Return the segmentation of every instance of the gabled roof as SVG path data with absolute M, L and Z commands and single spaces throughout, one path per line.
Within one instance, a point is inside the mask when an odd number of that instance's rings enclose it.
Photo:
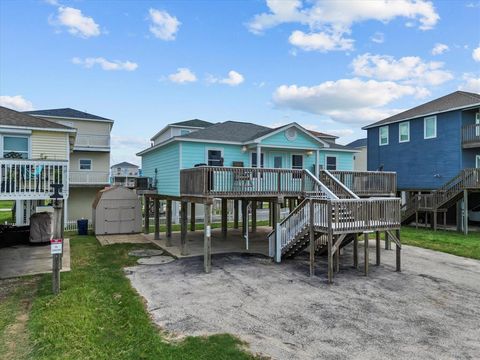
M 132 167 L 139 168 L 139 166 L 128 162 L 122 162 L 111 166 L 111 168 L 118 167 Z
M 206 128 L 210 126 L 215 125 L 213 123 L 206 121 L 198 119 L 193 119 L 189 120 L 173 123 L 169 125 L 182 126 L 191 127 Z
M 188 139 L 211 140 L 243 143 L 261 136 L 265 132 L 267 133 L 276 130 L 267 127 L 251 123 L 232 121 L 226 121 L 226 122 L 215 124 L 207 128 L 196 131 L 181 137 Z
M 366 147 L 367 145 L 367 138 L 360 138 L 362 139 L 358 139 L 346 145 L 347 147 L 352 148 Z
M 320 132 L 311 130 L 308 130 L 315 136 L 321 138 L 327 138 L 336 139 L 339 137 L 337 136 Z
M 29 129 L 36 129 L 43 130 L 47 129 L 54 130 L 63 130 L 67 132 L 75 132 L 76 130 L 70 127 L 50 121 L 44 119 L 31 116 L 24 113 L 20 112 L 0 106 L 0 126 L 15 127 L 19 127 Z
M 101 120 L 106 121 L 113 122 L 113 120 L 102 117 L 70 108 L 61 108 L 57 109 L 51 109 L 30 111 L 24 112 L 31 115 L 51 117 L 66 118 L 78 119 L 91 120 Z
M 477 105 L 480 105 L 480 94 L 462 91 L 456 91 L 449 94 L 400 113 L 387 118 L 364 127 L 361 129 L 367 129 L 396 122 L 407 120 L 419 117 L 426 116 L 449 111 L 453 110 L 466 108 Z

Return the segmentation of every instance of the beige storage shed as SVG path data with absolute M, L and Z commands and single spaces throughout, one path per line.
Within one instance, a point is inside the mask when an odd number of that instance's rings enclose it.
M 122 234 L 139 233 L 142 229 L 142 216 L 141 201 L 135 192 L 127 188 L 118 186 L 104 189 L 98 192 L 96 197 L 92 205 L 93 211 L 93 227 L 96 235 L 113 234 Z

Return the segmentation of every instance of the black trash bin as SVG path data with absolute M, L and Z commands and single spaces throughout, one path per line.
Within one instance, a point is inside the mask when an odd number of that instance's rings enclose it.
M 77 223 L 78 235 L 88 235 L 88 219 L 80 219 L 82 220 L 77 220 Z

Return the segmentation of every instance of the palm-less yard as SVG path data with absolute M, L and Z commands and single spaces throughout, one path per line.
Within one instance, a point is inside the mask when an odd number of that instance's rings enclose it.
M 250 288 L 245 298 L 233 299 L 239 303 L 230 309 L 226 298 L 224 307 L 214 308 L 218 299 L 208 297 L 219 291 L 216 296 L 241 296 L 230 288 L 238 282 L 242 287 L 242 276 L 249 276 L 247 269 L 257 264 L 259 269 L 269 265 L 260 259 L 237 259 L 237 267 L 229 266 L 229 262 L 214 258 L 214 270 L 208 275 L 184 272 L 180 261 L 165 265 L 133 267 L 130 277 L 137 288 L 135 277 L 152 280 L 150 293 L 144 294 L 148 304 L 139 296 L 125 276 L 124 267 L 135 265 L 137 259 L 127 255 L 130 250 L 152 246 L 123 244 L 101 247 L 93 236 L 73 236 L 71 240 L 71 272 L 62 274 L 62 293 L 57 297 L 51 296 L 51 275 L 0 281 L 0 358 L 17 359 L 33 358 L 38 359 L 66 358 L 79 359 L 243 359 L 252 358 L 247 345 L 233 336 L 237 335 L 253 344 L 252 349 L 276 357 L 291 356 L 292 352 L 300 358 L 310 358 L 308 344 L 316 343 L 315 351 L 325 349 L 325 354 L 349 357 L 367 353 L 358 352 L 363 341 L 374 341 L 373 348 L 387 334 L 400 336 L 389 340 L 386 344 L 400 343 L 409 331 L 419 337 L 420 347 L 408 352 L 397 352 L 401 356 L 418 356 L 433 346 L 445 351 L 443 344 L 460 344 L 464 349 L 449 354 L 458 358 L 467 357 L 480 347 L 470 337 L 478 335 L 470 326 L 480 315 L 479 306 L 467 300 L 480 297 L 480 288 L 470 286 L 469 278 L 478 270 L 475 265 L 465 279 L 454 280 L 462 271 L 458 265 L 464 262 L 467 269 L 473 261 L 453 257 L 457 273 L 437 278 L 426 273 L 414 273 L 419 265 L 410 260 L 408 247 L 404 248 L 403 274 L 396 274 L 388 263 L 373 271 L 368 279 L 349 268 L 349 254 L 345 251 L 340 273 L 331 287 L 325 284 L 322 263 L 318 267 L 319 276 L 310 280 L 301 259 L 272 267 L 271 277 L 292 285 L 286 285 L 284 293 L 263 283 L 256 283 L 257 288 Z M 454 233 L 405 228 L 402 232 L 402 242 L 464 256 L 480 260 L 480 235 L 473 233 L 467 236 Z M 181 302 L 172 288 L 173 281 L 184 281 L 182 286 L 195 285 L 195 278 L 203 283 L 222 280 L 227 272 L 230 284 L 223 288 L 194 288 L 184 292 Z M 195 331 L 202 328 L 213 329 L 210 318 L 200 318 L 208 307 L 226 317 L 220 321 L 228 335 L 174 337 L 179 333 L 195 335 L 215 333 L 211 331 Z M 286 317 L 271 319 L 274 344 L 262 338 L 263 327 L 270 322 L 261 315 L 277 312 Z M 311 324 L 305 323 L 298 329 L 290 323 L 306 316 L 304 309 L 314 316 L 323 314 Z M 303 297 L 293 293 L 296 288 L 303 293 L 308 290 L 308 307 L 293 309 L 291 299 L 301 302 Z M 410 248 L 424 261 L 436 261 L 430 254 L 439 254 L 442 262 L 450 256 Z M 381 335 L 376 319 L 383 317 L 400 328 L 388 328 Z M 258 316 L 258 327 L 235 328 L 249 316 Z M 201 260 L 187 259 L 184 265 L 201 269 Z M 323 342 L 305 335 L 317 333 L 322 328 Z M 370 321 L 359 334 L 356 321 Z M 356 307 L 354 320 L 348 320 L 350 304 Z M 276 348 L 278 353 L 259 348 L 264 344 Z M 154 293 L 159 304 L 154 306 L 149 298 Z M 275 323 L 288 334 L 276 333 Z M 182 279 L 161 277 L 178 273 Z M 335 328 L 349 334 L 347 338 L 335 332 Z M 334 316 L 336 307 L 342 309 L 337 320 Z M 289 296 L 291 291 L 293 298 L 281 301 L 282 296 Z M 400 294 L 402 304 L 394 304 Z M 385 349 L 384 356 L 395 355 Z M 265 297 L 255 299 L 255 293 Z M 163 330 L 154 324 L 165 325 Z M 228 318 L 235 320 L 228 326 Z M 285 313 L 287 304 L 291 313 Z M 300 345 L 307 340 L 305 348 Z M 404 303 L 409 299 L 415 303 Z

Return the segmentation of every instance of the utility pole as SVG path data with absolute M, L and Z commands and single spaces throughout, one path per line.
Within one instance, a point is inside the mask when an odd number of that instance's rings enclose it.
M 53 207 L 54 211 L 53 216 L 53 230 L 51 242 L 52 266 L 52 292 L 56 295 L 60 292 L 60 273 L 63 250 L 63 218 L 62 201 L 63 197 L 60 192 L 61 192 L 63 185 L 61 184 L 51 184 L 54 190 L 54 194 L 50 196 L 53 200 Z

